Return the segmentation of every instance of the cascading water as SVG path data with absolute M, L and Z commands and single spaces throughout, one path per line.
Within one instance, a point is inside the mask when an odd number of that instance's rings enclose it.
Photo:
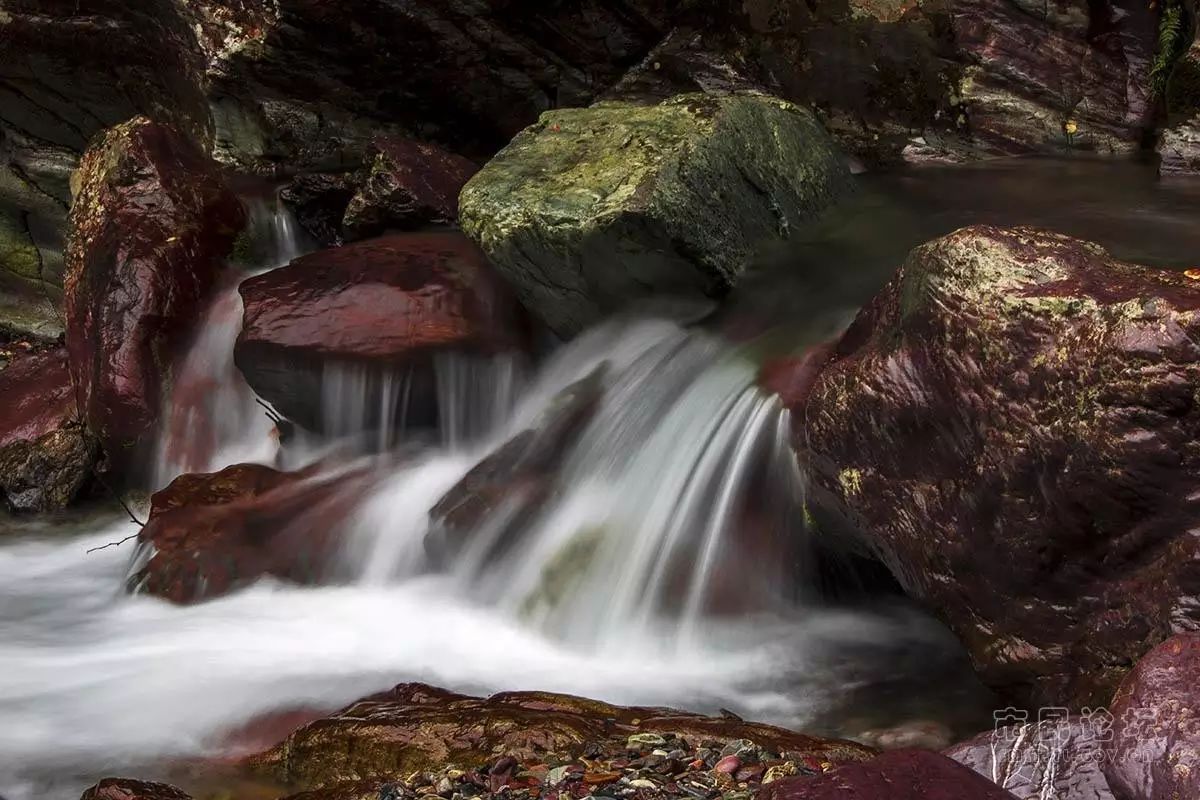
M 273 461 L 279 448 L 274 426 L 234 363 L 234 344 L 241 330 L 243 306 L 238 286 L 242 277 L 235 277 L 217 294 L 199 327 L 197 338 L 177 369 L 173 385 L 162 414 L 163 424 L 156 455 L 153 485 L 160 488 L 182 473 L 214 471 L 232 463 Z M 303 237 L 290 211 L 281 203 L 255 198 L 247 201 L 248 235 L 262 259 L 259 272 L 283 266 L 304 253 Z
M 944 630 L 911 616 L 797 607 L 784 602 L 774 579 L 805 566 L 799 474 L 787 444 L 786 416 L 778 402 L 755 388 L 755 364 L 742 353 L 710 335 L 661 320 L 623 321 L 604 326 L 562 348 L 526 387 L 513 363 L 446 361 L 438 365 L 442 445 L 378 462 L 393 469 L 347 523 L 342 584 L 304 588 L 264 583 L 187 608 L 119 593 L 129 556 L 126 547 L 87 552 L 128 534 L 128 523 L 82 524 L 88 532 L 44 538 L 36 530 L 0 546 L 0 772 L 0 794 L 9 800 L 49 800 L 77 793 L 100 773 L 150 774 L 161 759 L 223 752 L 225 732 L 273 710 L 334 707 L 404 680 L 423 680 L 461 690 L 535 689 L 570 692 L 617 702 L 676 705 L 707 711 L 728 708 L 754 718 L 794 725 L 808 723 L 837 697 L 894 674 L 906 650 L 921 653 L 920 681 L 928 681 L 930 655 L 955 652 Z M 528 514 L 502 502 L 468 531 L 463 548 L 445 565 L 429 559 L 428 539 L 439 534 L 429 512 L 467 473 L 523 431 L 545 429 L 573 393 L 595 392 L 582 425 L 561 442 L 561 459 Z M 211 469 L 246 454 L 231 447 L 245 428 L 221 427 L 201 460 Z M 224 412 L 265 418 L 251 395 L 208 390 Z M 213 357 L 198 372 L 217 384 L 228 379 L 228 363 Z M 206 329 L 196 348 L 219 356 L 219 335 Z M 196 438 L 202 407 L 182 429 Z M 218 300 L 214 320 L 237 320 Z M 859 650 L 855 672 L 839 654 Z M 236 321 L 219 334 L 231 344 Z M 789 524 L 772 524 L 778 511 Z

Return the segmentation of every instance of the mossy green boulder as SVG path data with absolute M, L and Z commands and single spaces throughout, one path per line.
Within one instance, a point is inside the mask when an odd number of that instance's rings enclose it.
M 512 283 L 525 305 L 560 335 L 569 336 L 639 297 L 666 294 L 700 298 L 720 296 L 733 286 L 757 250 L 784 240 L 850 188 L 849 170 L 820 123 L 808 111 L 764 94 L 711 95 L 687 94 L 651 106 L 606 101 L 588 108 L 547 111 L 537 123 L 521 133 L 464 187 L 460 200 L 460 223 Z

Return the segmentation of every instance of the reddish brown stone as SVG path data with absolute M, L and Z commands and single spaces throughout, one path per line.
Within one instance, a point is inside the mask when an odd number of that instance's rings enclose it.
M 1200 593 L 1200 467 L 1200 285 L 1181 274 L 1118 263 L 1096 245 L 1031 229 L 966 228 L 916 249 L 894 279 L 857 318 L 806 400 L 798 405 L 796 447 L 812 476 L 811 501 L 862 537 L 910 592 L 937 612 L 964 641 L 984 681 L 1024 705 L 1105 705 L 1117 683 L 1141 654 L 1176 630 L 1200 628 L 1195 599 Z
M 323 472 L 317 467 L 296 473 L 282 473 L 260 465 L 236 465 L 211 475 L 184 475 L 153 497 L 151 517 L 139 535 L 139 543 L 151 549 L 148 560 L 129 580 L 130 590 L 160 596 L 177 603 L 186 603 L 222 595 L 267 576 L 299 583 L 315 583 L 325 574 L 342 533 L 342 523 L 373 483 L 365 470 L 334 470 Z
M 758 384 L 769 393 L 778 395 L 786 407 L 792 407 L 799 404 L 807 397 L 823 368 L 834 352 L 835 343 L 825 343 L 809 348 L 799 355 L 776 359 L 765 363 L 759 373 Z
M 90 433 L 99 440 L 108 458 L 120 463 L 129 462 L 130 452 L 153 429 L 174 358 L 187 342 L 244 219 L 242 207 L 226 186 L 215 164 L 174 128 L 139 117 L 111 129 L 86 152 L 78 173 L 79 188 L 72 211 L 65 286 L 68 350 L 81 406 Z
M 973 771 L 944 756 L 930 751 L 916 750 L 893 750 L 866 762 L 844 765 L 823 776 L 787 778 L 768 784 L 757 793 L 756 800 L 1015 800 L 1014 796 Z
M 80 800 L 191 800 L 190 796 L 175 787 L 165 784 L 118 778 L 106 778 L 84 792 Z
M 289 418 L 311 428 L 320 428 L 321 369 L 326 363 L 357 364 L 388 370 L 414 368 L 412 395 L 423 397 L 432 393 L 431 359 L 435 354 L 450 352 L 491 354 L 524 348 L 525 326 L 522 312 L 496 277 L 481 252 L 464 236 L 454 231 L 393 235 L 314 253 L 296 260 L 291 265 L 243 282 L 240 289 L 245 305 L 245 322 L 235 350 L 236 362 L 253 388 Z
M 349 239 L 361 239 L 381 234 L 390 229 L 410 229 L 433 223 L 451 223 L 457 221 L 459 192 L 479 167 L 473 162 L 430 144 L 396 137 L 380 137 L 372 144 L 376 153 L 369 177 L 350 202 L 346 212 L 343 227 Z
M 497 752 L 515 760 L 515 764 L 546 763 L 579 757 L 589 745 L 624 753 L 627 738 L 635 732 L 674 734 L 688 741 L 710 739 L 723 745 L 736 739 L 749 739 L 766 750 L 795 759 L 838 764 L 868 759 L 874 751 L 849 742 L 822 739 L 767 725 L 697 715 L 663 708 L 622 707 L 571 696 L 532 692 L 502 693 L 487 699 L 468 697 L 421 684 L 402 684 L 389 691 L 367 697 L 336 714 L 298 730 L 277 747 L 250 760 L 251 766 L 301 790 L 378 778 L 402 777 L 416 770 L 457 766 L 463 769 L 497 769 Z
M 40 511 L 64 507 L 75 498 L 86 482 L 94 462 L 94 449 L 86 439 L 78 417 L 65 349 L 58 349 L 19 356 L 0 373 L 0 485 L 8 506 L 21 511 Z
M 1120 797 L 1132 800 L 1177 800 L 1200 797 L 1200 633 L 1179 634 L 1159 645 L 1142 658 L 1118 690 L 1109 709 L 1113 717 L 1112 737 L 1105 744 L 1104 771 L 1112 788 Z

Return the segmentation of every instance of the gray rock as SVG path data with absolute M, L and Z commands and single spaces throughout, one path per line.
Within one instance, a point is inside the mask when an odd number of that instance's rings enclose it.
M 636 299 L 659 294 L 696 298 L 720 296 L 732 287 L 757 249 L 786 240 L 799 226 L 824 210 L 851 187 L 848 168 L 819 122 L 808 111 L 763 94 L 685 94 L 652 106 L 606 101 L 588 108 L 550 111 L 522 133 L 465 186 L 460 199 L 460 224 L 481 246 L 514 287 L 525 305 L 560 335 L 569 336 Z

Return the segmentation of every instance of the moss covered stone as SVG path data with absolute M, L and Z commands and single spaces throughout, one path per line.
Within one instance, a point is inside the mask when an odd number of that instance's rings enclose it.
M 720 95 L 681 95 L 649 107 L 609 101 L 588 108 L 551 111 L 520 135 L 464 187 L 460 202 L 460 221 L 517 289 L 524 303 L 561 335 L 570 335 L 638 297 L 659 293 L 696 297 L 717 297 L 732 287 L 756 249 L 788 238 L 799 225 L 821 212 L 850 187 L 850 173 L 820 123 L 807 111 L 763 94 Z

